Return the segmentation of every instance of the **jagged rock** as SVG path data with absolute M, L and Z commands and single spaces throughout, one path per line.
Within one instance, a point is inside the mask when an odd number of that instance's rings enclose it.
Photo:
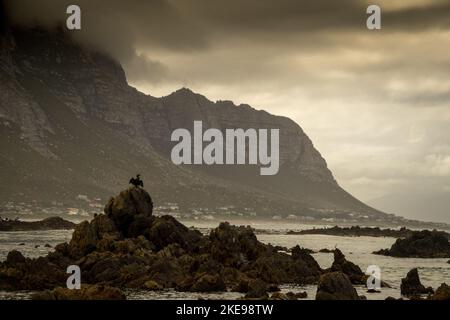
M 160 250 L 171 244 L 177 244 L 181 247 L 190 252 L 198 252 L 202 236 L 200 232 L 188 228 L 171 216 L 156 217 L 153 222 L 144 233 L 147 239 L 153 243 L 156 247 L 156 250 Z
M 321 273 L 321 269 L 310 268 L 306 262 L 300 259 L 294 260 L 291 256 L 281 253 L 274 252 L 270 253 L 267 253 L 253 261 L 251 261 L 240 269 L 247 274 L 251 278 L 258 278 L 268 283 L 280 284 L 283 283 L 309 284 L 316 283 Z
M 356 290 L 352 285 L 348 277 L 344 273 L 340 272 L 332 272 L 324 274 L 320 277 L 316 295 L 316 300 L 360 300 Z
M 402 278 L 401 283 L 401 294 L 409 297 L 416 296 L 424 294 L 428 294 L 433 293 L 433 289 L 430 287 L 426 288 L 421 284 L 417 268 L 414 268 L 407 273 L 406 278 Z
M 57 265 L 56 265 L 47 259 L 42 257 L 35 259 L 26 259 L 19 251 L 14 250 L 8 253 L 6 261 L 0 265 L 0 290 L 41 290 L 55 287 L 65 282 L 67 277 L 64 271 Z
M 450 300 L 450 285 L 449 287 L 446 283 L 442 283 L 439 288 L 437 288 L 435 293 L 434 294 L 431 298 L 433 300 Z
M 292 248 L 291 252 L 292 258 L 296 261 L 301 261 L 305 263 L 307 267 L 308 268 L 312 270 L 321 270 L 321 269 L 319 265 L 316 261 L 311 255 L 311 250 L 302 248 L 301 249 L 298 245 L 293 248 Z M 319 272 L 316 273 L 319 274 Z
M 340 250 L 336 248 L 334 251 L 334 261 L 330 269 L 331 272 L 341 272 L 345 274 L 350 280 L 352 284 L 364 284 L 366 279 L 365 275 L 359 267 L 355 264 L 347 260 L 346 259 L 344 254 Z
M 6 265 L 10 266 L 14 266 L 26 262 L 26 260 L 22 253 L 16 250 L 12 250 L 7 254 Z
M 212 257 L 226 266 L 239 267 L 250 260 L 255 260 L 265 252 L 266 247 L 257 240 L 256 236 L 251 228 L 240 226 L 241 227 L 231 226 L 228 222 L 224 222 L 210 232 L 209 238 L 211 242 L 210 247 L 210 252 Z
M 132 187 L 123 191 L 117 196 L 110 199 L 104 209 L 105 214 L 112 220 L 119 231 L 125 236 L 132 236 L 140 231 L 142 231 L 150 225 L 153 209 L 153 203 L 151 197 L 145 190 L 139 187 Z
M 297 246 L 292 249 L 292 254 L 290 255 L 265 247 L 265 250 L 260 250 L 260 255 L 256 260 L 245 265 L 241 270 L 245 272 L 249 277 L 261 279 L 267 283 L 279 284 L 284 283 L 309 284 L 316 283 L 322 271 L 320 267 L 313 257 L 305 250 Z
M 410 237 L 403 239 L 397 239 L 390 249 L 384 249 L 374 252 L 375 254 L 398 257 L 432 258 L 446 258 L 450 257 L 450 243 L 446 233 L 438 231 L 432 231 L 425 230 L 413 232 Z
M 50 291 L 48 290 L 33 295 L 32 298 L 34 300 L 126 300 L 126 296 L 120 289 L 106 286 L 82 285 L 81 290 L 73 289 L 73 290 L 65 288 L 60 287 Z
M 68 249 L 71 256 L 76 258 L 79 257 L 84 256 L 95 250 L 100 240 L 105 239 L 109 239 L 112 241 L 120 239 L 120 235 L 116 227 L 111 219 L 104 215 L 99 215 L 90 222 L 85 221 L 81 223 L 76 227 L 69 245 Z

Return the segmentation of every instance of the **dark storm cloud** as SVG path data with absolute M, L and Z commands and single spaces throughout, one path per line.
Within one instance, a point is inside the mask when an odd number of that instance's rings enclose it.
M 124 43 L 133 47 L 153 46 L 177 50 L 200 50 L 207 47 L 209 43 L 220 41 L 221 37 L 247 37 L 250 41 L 253 34 L 264 34 L 268 37 L 272 36 L 285 37 L 290 33 L 313 32 L 336 32 L 340 30 L 357 31 L 365 31 L 366 9 L 368 4 L 364 1 L 358 0 L 337 1 L 333 0 L 312 0 L 308 1 L 290 0 L 159 0 L 80 0 L 76 1 L 62 0 L 6 0 L 7 6 L 15 21 L 20 23 L 50 26 L 65 20 L 65 8 L 71 4 L 78 4 L 82 8 L 83 18 L 83 39 L 106 45 L 109 50 Z M 434 1 L 431 5 L 416 7 L 407 7 L 394 10 L 383 9 L 384 2 L 388 8 L 389 1 L 381 1 L 383 12 L 383 25 L 387 31 L 435 28 L 449 28 L 450 18 L 450 3 L 446 1 Z
M 150 72 L 147 81 L 175 77 L 169 66 L 155 58 L 154 51 L 193 54 L 214 49 L 219 45 L 240 39 L 249 47 L 265 44 L 279 47 L 281 51 L 290 47 L 300 47 L 303 52 L 325 47 L 331 49 L 342 46 L 339 31 L 350 34 L 368 33 L 365 27 L 367 2 L 359 0 L 338 1 L 334 0 L 313 0 L 307 1 L 287 0 L 131 0 L 5 0 L 9 14 L 16 24 L 52 27 L 64 23 L 67 16 L 65 12 L 68 5 L 77 4 L 82 8 L 82 30 L 73 33 L 78 40 L 102 50 L 117 59 L 124 65 L 130 80 L 142 80 L 146 72 Z M 389 9 L 393 1 L 381 1 L 383 12 L 383 33 L 403 30 L 448 29 L 450 18 L 450 3 L 446 1 L 434 1 L 427 5 Z M 142 50 L 147 57 L 141 55 Z
M 146 72 L 148 81 L 165 77 L 168 68 L 160 62 L 141 55 L 138 51 L 143 48 L 150 47 L 154 49 L 163 48 L 169 50 L 198 50 L 206 46 L 206 39 L 201 28 L 178 13 L 176 9 L 168 1 L 160 0 L 140 1 L 102 0 L 93 1 L 83 0 L 74 1 L 62 0 L 5 0 L 7 10 L 14 24 L 20 25 L 53 28 L 59 25 L 64 25 L 67 17 L 66 8 L 73 3 L 80 6 L 82 14 L 82 30 L 73 32 L 72 35 L 81 42 L 94 47 L 109 54 L 120 61 L 127 68 L 129 78 L 140 80 Z

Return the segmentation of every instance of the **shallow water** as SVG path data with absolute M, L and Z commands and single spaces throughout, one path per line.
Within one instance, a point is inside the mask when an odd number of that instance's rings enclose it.
M 450 266 L 445 259 L 396 258 L 374 255 L 370 253 L 383 248 L 388 248 L 395 242 L 395 238 L 355 237 L 343 237 L 323 235 L 287 235 L 283 232 L 292 228 L 283 225 L 273 226 L 266 223 L 258 223 L 251 226 L 260 229 L 267 229 L 269 234 L 265 233 L 258 233 L 257 236 L 260 241 L 290 248 L 296 245 L 316 251 L 324 248 L 333 249 L 337 247 L 346 255 L 347 259 L 357 264 L 363 271 L 370 265 L 376 265 L 380 267 L 382 280 L 390 284 L 393 288 L 382 288 L 380 293 L 366 293 L 365 286 L 356 287 L 360 295 L 364 295 L 369 299 L 383 299 L 389 296 L 400 297 L 400 281 L 410 269 L 417 267 L 423 284 L 436 288 L 443 282 L 450 283 Z M 58 231 L 6 232 L 0 232 L 0 261 L 5 260 L 8 252 L 14 249 L 21 251 L 25 256 L 32 258 L 45 255 L 54 249 L 45 247 L 45 243 L 53 246 L 70 240 L 73 231 L 58 230 Z M 230 292 L 208 294 L 202 293 L 191 293 L 177 292 L 173 290 L 167 290 L 160 292 L 152 292 L 136 290 L 129 290 L 125 292 L 129 299 L 233 299 L 240 298 L 242 294 Z M 294 291 L 292 292 L 307 291 L 309 299 L 314 299 L 317 286 L 301 286 L 281 285 L 282 292 Z M 312 254 L 322 268 L 329 268 L 333 261 L 333 255 L 328 253 L 317 253 Z M 0 299 L 26 299 L 30 297 L 30 292 L 0 292 Z M 211 222 L 204 223 L 186 223 L 186 225 L 200 227 L 201 232 L 208 233 L 210 228 L 217 226 L 217 222 Z M 312 227 L 310 225 L 301 225 L 295 224 L 295 229 L 299 230 Z

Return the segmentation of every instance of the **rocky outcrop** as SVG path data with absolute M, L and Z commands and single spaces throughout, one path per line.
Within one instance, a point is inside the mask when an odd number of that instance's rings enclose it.
M 38 293 L 34 294 L 32 297 L 33 300 L 126 300 L 126 296 L 120 289 L 111 287 L 104 286 L 88 285 L 84 285 L 78 290 L 72 290 L 65 288 L 56 288 L 52 290 L 48 290 Z
M 398 257 L 432 258 L 446 258 L 450 257 L 450 243 L 447 237 L 447 234 L 443 232 L 423 230 L 424 231 L 415 231 L 410 237 L 403 239 L 397 239 L 390 249 L 384 249 L 374 252 L 374 254 L 384 255 Z
M 401 280 L 401 293 L 402 295 L 411 297 L 414 296 L 419 296 L 425 294 L 431 294 L 433 293 L 433 289 L 431 287 L 425 288 L 420 281 L 420 280 L 417 268 L 414 268 L 407 273 L 406 277 Z
M 76 224 L 58 217 L 51 217 L 43 220 L 37 221 L 31 221 L 29 222 L 17 220 L 1 219 L 0 217 L 0 231 L 27 231 L 50 230 L 69 230 L 75 228 Z
M 346 259 L 344 254 L 337 247 L 334 251 L 334 260 L 332 265 L 329 270 L 331 272 L 340 272 L 344 274 L 348 277 L 352 284 L 364 284 L 366 279 L 365 275 L 362 271 L 359 266 L 347 260 Z
M 449 301 L 450 299 L 450 286 L 445 283 L 442 283 L 439 288 L 437 288 L 434 294 L 431 298 L 433 300 L 444 300 Z
M 0 289 L 9 290 L 43 290 L 64 286 L 67 276 L 65 272 L 68 265 L 76 264 L 81 268 L 83 285 L 92 285 L 122 288 L 137 288 L 147 290 L 161 290 L 165 288 L 174 288 L 180 291 L 202 292 L 223 291 L 228 288 L 245 293 L 250 298 L 268 298 L 267 292 L 278 290 L 277 285 L 283 283 L 306 284 L 317 283 L 322 270 L 307 250 L 297 247 L 292 250 L 292 255 L 280 252 L 274 247 L 260 243 L 250 227 L 237 227 L 223 222 L 208 235 L 203 235 L 199 232 L 188 228 L 170 216 L 154 217 L 149 210 L 150 198 L 142 188 L 132 189 L 123 192 L 109 201 L 104 214 L 98 215 L 90 222 L 83 222 L 77 226 L 69 243 L 60 244 L 55 247 L 54 251 L 39 259 L 26 259 L 17 251 L 10 252 L 6 261 L 0 264 Z
M 29 259 L 24 257 L 20 252 L 14 250 L 8 253 L 6 261 L 0 264 L 0 290 L 42 290 L 64 285 L 67 278 L 66 271 L 62 269 L 60 265 L 55 263 L 49 259 L 41 257 L 36 259 Z
M 339 236 L 343 236 L 358 237 L 362 236 L 379 237 L 384 237 L 405 238 L 410 237 L 415 231 L 403 227 L 399 229 L 382 229 L 378 227 L 362 227 L 358 226 L 344 227 L 335 226 L 330 228 L 318 228 L 296 231 L 288 231 L 287 234 L 299 235 L 308 234 L 317 234 Z M 449 237 L 450 237 L 448 233 L 442 233 Z
M 105 207 L 104 211 L 108 218 L 112 220 L 118 230 L 126 236 L 132 237 L 141 234 L 152 222 L 153 203 L 151 197 L 144 189 L 137 187 L 132 187 L 122 192 L 117 196 L 111 198 Z
M 316 296 L 316 300 L 360 300 L 356 290 L 352 285 L 348 277 L 344 273 L 340 272 L 331 272 L 325 274 L 321 276 L 319 281 Z

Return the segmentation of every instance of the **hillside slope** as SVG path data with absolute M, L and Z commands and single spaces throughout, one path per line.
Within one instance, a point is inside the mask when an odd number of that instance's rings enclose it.
M 0 186 L 0 205 L 5 212 L 18 204 L 31 204 L 31 208 L 52 206 L 97 208 L 94 201 L 101 203 L 108 195 L 124 188 L 132 175 L 140 172 L 157 205 L 176 206 L 188 211 L 201 208 L 214 214 L 232 206 L 235 212 L 245 212 L 261 216 L 286 215 L 290 214 L 320 217 L 355 217 L 360 216 L 381 217 L 385 215 L 371 208 L 354 198 L 337 184 L 325 161 L 301 128 L 292 120 L 256 110 L 247 105 L 236 105 L 228 101 L 211 102 L 205 97 L 183 88 L 166 97 L 156 98 L 142 93 L 128 85 L 124 71 L 121 66 L 106 55 L 79 46 L 61 31 L 50 32 L 39 29 L 6 29 L 2 32 L 0 55 L 0 142 L 0 177 L 3 182 Z M 175 166 L 170 159 L 170 134 L 176 128 L 192 128 L 194 120 L 202 120 L 204 128 L 253 128 L 280 128 L 280 174 L 273 176 L 259 176 L 259 166 Z

